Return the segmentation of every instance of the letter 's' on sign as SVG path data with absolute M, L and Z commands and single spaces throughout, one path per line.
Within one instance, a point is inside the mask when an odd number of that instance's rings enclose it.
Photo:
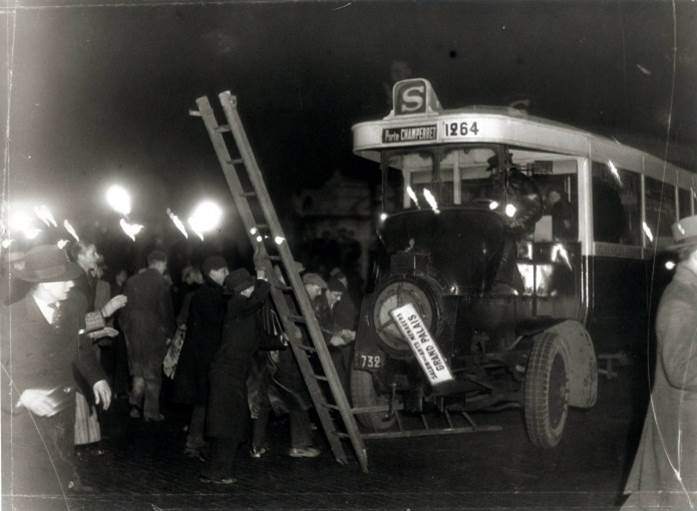
M 428 113 L 440 109 L 440 105 L 431 85 L 428 80 L 421 78 L 398 81 L 393 88 L 393 95 L 394 115 L 404 115 Z

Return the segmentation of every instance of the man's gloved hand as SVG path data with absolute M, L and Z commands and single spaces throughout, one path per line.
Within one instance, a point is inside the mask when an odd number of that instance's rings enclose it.
M 339 335 L 338 334 L 332 336 L 329 341 L 329 344 L 334 347 L 338 347 L 346 345 L 346 341 Z
M 96 405 L 102 404 L 104 410 L 107 410 L 110 406 L 112 394 L 110 386 L 106 380 L 100 380 L 93 385 L 93 390 L 95 402 Z
M 107 318 L 126 305 L 127 301 L 127 297 L 122 294 L 113 297 L 102 307 L 100 311 L 103 317 Z

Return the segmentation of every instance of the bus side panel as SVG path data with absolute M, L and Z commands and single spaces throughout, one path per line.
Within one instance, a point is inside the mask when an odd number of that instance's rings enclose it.
M 589 256 L 587 267 L 589 272 L 590 294 L 590 307 L 587 327 L 593 339 L 598 354 L 624 351 L 632 355 L 640 355 L 646 352 L 647 321 L 649 313 L 647 305 L 647 286 L 648 282 L 646 261 L 639 259 L 603 256 Z

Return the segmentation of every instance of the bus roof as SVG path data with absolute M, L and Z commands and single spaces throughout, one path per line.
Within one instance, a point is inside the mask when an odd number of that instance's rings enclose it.
M 379 162 L 379 150 L 393 148 L 442 144 L 483 143 L 500 144 L 577 157 L 588 157 L 598 161 L 612 160 L 617 166 L 638 171 L 662 180 L 668 180 L 682 169 L 640 150 L 623 144 L 615 140 L 564 124 L 529 115 L 524 111 L 510 107 L 482 106 L 476 105 L 455 109 L 442 109 L 429 80 L 421 78 L 398 81 L 393 88 L 393 110 L 383 119 L 358 123 L 352 126 L 354 154 Z

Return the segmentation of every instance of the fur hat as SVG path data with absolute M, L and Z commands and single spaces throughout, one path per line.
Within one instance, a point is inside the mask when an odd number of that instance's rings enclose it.
M 55 245 L 41 245 L 33 248 L 27 252 L 21 261 L 23 264 L 16 265 L 13 276 L 22 280 L 35 283 L 46 282 L 58 282 L 74 280 L 82 275 L 83 271 L 78 265 L 69 261 L 65 253 Z

